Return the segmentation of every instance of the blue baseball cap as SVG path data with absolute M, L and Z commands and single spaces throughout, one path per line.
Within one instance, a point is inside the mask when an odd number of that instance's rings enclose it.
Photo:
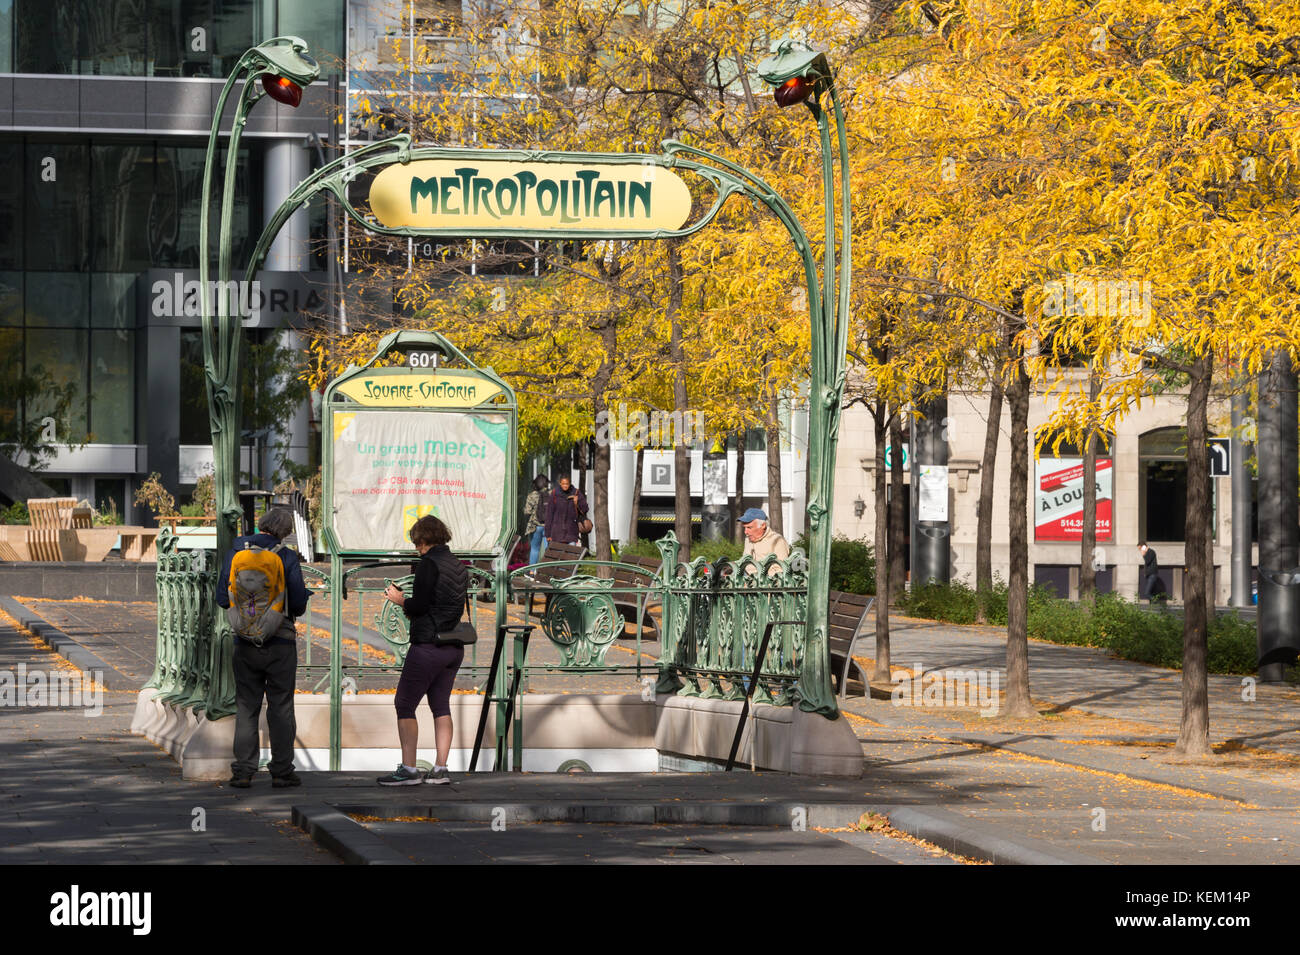
M 767 522 L 768 518 L 765 512 L 758 508 L 748 508 L 741 516 L 738 520 L 739 523 L 748 523 L 752 521 L 759 520 Z

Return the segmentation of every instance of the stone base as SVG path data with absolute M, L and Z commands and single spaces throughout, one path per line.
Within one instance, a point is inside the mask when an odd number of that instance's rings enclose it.
M 721 764 L 727 759 L 741 706 L 740 702 L 664 696 L 652 702 L 636 694 L 524 694 L 521 706 L 525 771 L 551 771 L 568 760 L 599 753 L 602 763 L 623 769 L 658 765 L 653 752 Z M 862 776 L 862 747 L 842 715 L 833 721 L 792 708 L 761 705 L 753 707 L 742 737 L 737 766 L 807 775 Z M 153 689 L 140 692 L 132 731 L 159 745 L 182 764 L 184 778 L 210 780 L 229 778 L 235 721 L 232 716 L 215 721 L 158 700 Z M 397 737 L 392 694 L 347 695 L 342 712 L 342 745 L 351 765 L 367 769 L 388 769 L 396 759 Z M 295 701 L 297 761 L 300 769 L 328 767 L 330 711 L 327 694 L 296 694 Z M 451 699 L 454 729 L 450 765 L 461 770 L 468 766 L 481 711 L 482 696 L 456 693 Z M 426 705 L 417 710 L 421 756 L 432 751 L 433 719 Z M 497 706 L 490 709 L 479 768 L 491 768 Z M 261 723 L 261 745 L 265 750 L 269 745 L 264 711 Z

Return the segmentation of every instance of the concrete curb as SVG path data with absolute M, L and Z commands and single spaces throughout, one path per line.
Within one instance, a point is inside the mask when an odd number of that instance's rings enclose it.
M 55 652 L 62 656 L 87 675 L 97 674 L 95 680 L 109 690 L 138 690 L 138 683 L 124 675 L 92 652 L 11 597 L 0 597 L 0 606 L 23 626 L 39 638 Z
M 318 844 L 340 857 L 346 865 L 411 865 L 411 860 L 387 846 L 379 837 L 335 808 L 324 804 L 294 806 L 292 810 L 293 824 L 309 835 Z
M 977 824 L 951 811 L 936 807 L 894 807 L 885 811 L 891 825 L 896 829 L 960 855 L 994 864 L 1027 865 L 1101 865 L 1106 863 L 1086 855 L 1026 837 L 1010 837 L 984 824 Z
M 336 809 L 342 813 L 391 818 L 399 816 L 454 822 L 480 822 L 487 824 L 496 821 L 519 824 L 545 822 L 647 825 L 706 825 L 788 827 L 802 813 L 807 827 L 838 828 L 853 825 L 868 808 L 861 804 L 812 803 L 790 800 L 779 802 L 637 802 L 629 801 L 521 803 L 505 801 L 425 803 L 401 805 L 376 803 L 337 805 Z
M 682 802 L 658 803 L 605 801 L 592 803 L 568 802 L 529 803 L 509 802 L 317 805 L 293 807 L 293 823 L 348 864 L 408 864 L 408 860 L 348 816 L 355 814 L 390 819 L 400 817 L 453 822 L 504 823 L 509 826 L 540 822 L 586 824 L 673 825 L 788 827 L 801 810 L 808 828 L 842 828 L 854 825 L 866 811 L 885 815 L 894 828 L 954 853 L 977 860 L 1002 865 L 1101 865 L 1095 858 L 1029 838 L 1008 836 L 938 807 L 871 806 L 866 804 L 781 802 Z

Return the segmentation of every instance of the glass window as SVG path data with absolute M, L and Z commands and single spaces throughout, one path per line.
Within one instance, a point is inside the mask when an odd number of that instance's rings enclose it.
M 22 268 L 23 204 L 21 199 L 23 186 L 22 163 L 23 148 L 21 142 L 0 143 L 0 169 L 8 170 L 9 174 L 0 178 L 0 268 Z
M 126 514 L 126 487 L 124 479 L 120 478 L 95 478 L 94 483 L 94 496 L 93 505 L 102 513 L 107 514 L 114 510 L 119 517 Z
M 212 45 L 212 19 L 211 0 L 150 0 L 148 5 L 149 49 L 153 75 L 190 77 L 211 75 Z
M 13 73 L 13 0 L 0 0 L 0 73 Z
M 90 308 L 89 299 L 89 275 L 84 273 L 62 272 L 45 273 L 26 273 L 26 324 L 30 327 L 66 327 L 85 328 L 89 323 Z
M 92 226 L 92 269 L 105 272 L 138 272 L 150 267 L 148 219 L 153 188 L 153 144 L 143 145 L 97 145 L 91 147 L 90 215 Z
M 213 76 L 224 77 L 230 73 L 239 57 L 256 42 L 255 0 L 212 0 L 211 46 Z
M 87 145 L 29 142 L 26 147 L 25 177 L 27 194 L 25 231 L 26 239 L 25 267 L 29 270 L 88 271 L 89 259 L 89 151 Z
M 27 414 L 27 421 L 36 421 L 47 416 L 55 417 L 57 441 L 83 441 L 87 427 L 87 330 L 29 328 L 26 332 L 26 367 L 28 376 L 43 383 L 39 396 L 32 399 Z
M 299 36 L 306 41 L 310 53 L 320 65 L 322 78 L 341 72 L 342 62 L 345 53 L 343 39 L 344 19 L 343 0 L 279 0 L 276 6 L 275 34 Z
M 122 329 L 96 330 L 91 332 L 91 385 L 90 426 L 94 441 L 100 443 L 129 444 L 135 441 L 134 384 L 134 359 L 135 337 L 133 332 Z
M 154 267 L 197 268 L 199 263 L 199 212 L 205 151 L 203 147 L 161 147 L 157 149 L 157 175 L 146 223 L 149 237 L 149 256 Z M 252 232 L 252 209 L 261 209 L 260 183 L 251 175 L 248 150 L 241 150 L 237 161 L 234 202 L 232 212 L 232 249 L 234 268 L 243 269 L 257 237 Z M 220 184 L 225 156 L 218 156 L 210 213 L 211 251 L 216 252 L 220 212 Z
M 136 322 L 136 275 L 132 273 L 96 274 L 91 276 L 91 326 L 97 328 L 134 329 Z
M 23 322 L 23 274 L 19 272 L 0 272 L 0 326 L 21 326 Z
M 23 331 L 19 328 L 0 328 L 0 441 L 13 441 L 17 439 L 22 409 L 18 391 L 22 375 Z
M 147 35 L 146 0 L 17 0 L 14 21 L 17 72 L 116 75 L 144 75 L 147 71 Z
M 180 434 L 179 443 L 185 445 L 211 445 L 211 433 L 208 410 L 201 332 L 194 330 L 182 330 L 180 354 Z

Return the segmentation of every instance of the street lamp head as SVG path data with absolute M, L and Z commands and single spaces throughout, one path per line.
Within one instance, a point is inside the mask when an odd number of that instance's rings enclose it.
M 319 76 L 319 64 L 308 54 L 306 42 L 297 37 L 285 36 L 271 39 L 259 44 L 252 52 L 261 62 L 261 80 L 264 91 L 278 102 L 295 108 L 300 104 L 303 90 Z
M 757 69 L 759 76 L 766 82 L 774 87 L 774 96 L 779 107 L 785 107 L 804 102 L 818 91 L 818 85 L 830 80 L 830 69 L 824 53 L 812 50 L 800 41 L 785 37 L 773 45 L 771 51 L 772 55 L 760 63 Z

